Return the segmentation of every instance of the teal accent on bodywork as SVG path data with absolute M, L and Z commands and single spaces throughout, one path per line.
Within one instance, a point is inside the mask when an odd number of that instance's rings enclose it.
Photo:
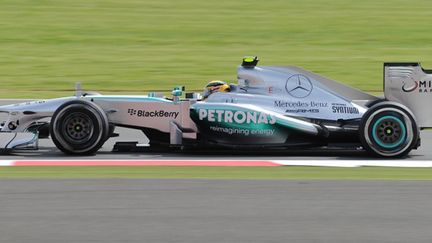
M 289 123 L 289 121 L 286 121 L 275 116 L 276 122 L 275 124 L 267 124 L 245 123 L 241 124 L 235 123 L 229 123 L 228 125 L 232 127 L 239 128 L 261 129 L 263 129 L 274 126 L 275 125 L 280 125 L 286 128 L 298 130 L 304 130 L 300 128 L 295 124 Z M 265 112 L 257 111 L 241 107 L 218 106 L 213 106 L 207 107 L 204 105 L 198 105 L 196 106 L 191 107 L 191 110 L 198 115 L 199 111 L 198 112 L 199 109 L 214 110 L 218 109 L 220 110 L 231 111 L 236 112 L 234 111 L 253 112 L 257 112 L 266 114 L 268 116 L 273 116 Z M 220 123 L 224 124 L 226 123 L 222 122 Z
M 287 121 L 277 118 L 276 119 L 276 123 L 282 126 L 293 129 L 298 130 L 303 130 L 301 129 L 297 126 L 295 124 L 289 123 Z
M 182 96 L 182 91 L 180 90 L 173 90 L 172 93 L 173 96 Z
M 287 117 L 272 111 L 269 111 L 253 105 L 244 104 L 220 103 L 207 103 L 203 102 L 193 104 L 190 109 L 190 114 L 191 118 L 196 124 L 199 130 L 205 137 L 211 141 L 223 144 L 241 144 L 245 145 L 260 144 L 286 144 L 292 136 L 298 136 L 298 134 L 313 135 L 317 135 L 318 131 L 313 124 Z
M 382 117 L 375 122 L 372 129 L 373 138 L 376 143 L 380 146 L 384 148 L 391 149 L 395 148 L 399 146 L 405 141 L 406 137 L 406 128 L 402 121 L 398 118 L 393 116 L 385 116 L 383 117 Z M 379 123 L 386 119 L 391 119 L 395 121 L 401 126 L 402 130 L 402 135 L 399 140 L 391 144 L 386 144 L 381 141 L 377 136 L 375 131 Z
M 272 124 L 268 124 L 246 123 L 247 122 L 243 123 L 231 122 L 233 123 L 226 122 L 220 121 L 222 122 L 215 121 L 215 123 L 223 124 L 223 125 L 227 127 L 238 128 L 260 129 L 264 129 L 267 128 L 272 127 Z M 229 107 L 218 107 L 214 106 L 210 108 L 202 108 L 192 109 L 196 116 L 199 117 L 199 109 L 203 109 L 207 110 L 207 112 L 210 110 L 220 110 L 236 112 L 236 111 L 249 112 L 257 112 L 245 109 L 236 109 Z M 207 120 L 205 120 L 205 122 L 210 122 Z M 265 114 L 268 116 L 270 115 Z
M 105 96 L 89 96 L 86 98 L 90 98 L 96 100 L 113 100 L 126 101 L 141 102 L 139 101 L 146 102 L 157 102 L 172 103 L 172 101 L 162 98 L 156 97 L 142 96 L 107 96 L 103 95 Z
M 224 112 L 230 112 L 233 114 L 237 111 L 245 112 L 242 114 L 246 114 L 247 111 L 236 109 L 220 109 L 213 107 L 209 109 L 200 108 L 195 110 L 192 108 L 190 114 L 191 118 L 196 124 L 200 131 L 213 141 L 223 144 L 235 144 L 237 143 L 245 145 L 250 144 L 283 144 L 286 140 L 291 129 L 285 128 L 277 124 L 247 122 L 241 123 L 237 123 L 234 119 L 227 122 L 222 117 L 219 121 L 215 112 L 215 119 L 208 120 L 207 117 L 201 120 L 199 118 L 200 115 L 198 110 L 206 110 L 207 112 L 210 110 L 224 110 Z M 241 114 L 238 118 L 243 119 Z M 269 119 L 268 114 L 266 119 Z M 225 113 L 221 115 L 223 117 Z

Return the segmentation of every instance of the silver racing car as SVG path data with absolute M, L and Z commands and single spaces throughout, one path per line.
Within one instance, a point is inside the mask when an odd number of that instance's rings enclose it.
M 96 153 L 109 138 L 116 135 L 114 131 L 116 126 L 136 129 L 141 131 L 148 137 L 151 146 L 164 147 L 168 149 L 190 148 L 195 149 L 213 148 L 234 149 L 254 149 L 327 148 L 350 147 L 354 149 L 364 149 L 375 155 L 385 157 L 401 157 L 420 146 L 419 129 L 432 127 L 432 109 L 428 108 L 432 98 L 432 71 L 422 69 L 420 63 L 384 63 L 384 90 L 385 98 L 379 98 L 297 67 L 289 66 L 257 66 L 258 61 L 257 57 L 246 57 L 238 68 L 238 84 L 230 85 L 226 92 L 214 92 L 201 99 L 199 94 L 191 93 L 182 98 L 182 89 L 174 88 L 171 99 L 154 95 L 139 96 L 125 95 L 103 95 L 96 93 L 84 93 L 78 88 L 75 96 L 0 106 L 0 112 L 7 113 L 7 119 L 0 123 L 0 149 L 5 152 L 23 149 L 37 149 L 39 138 L 51 138 L 58 149 L 67 154 L 76 155 L 84 155 Z

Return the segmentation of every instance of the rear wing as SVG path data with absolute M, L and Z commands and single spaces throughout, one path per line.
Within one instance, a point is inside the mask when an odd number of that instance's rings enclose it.
M 432 128 L 432 70 L 427 70 L 422 68 L 420 63 L 413 62 L 411 63 L 384 63 L 384 90 L 385 98 L 389 100 L 398 102 L 408 107 L 413 113 L 420 128 Z

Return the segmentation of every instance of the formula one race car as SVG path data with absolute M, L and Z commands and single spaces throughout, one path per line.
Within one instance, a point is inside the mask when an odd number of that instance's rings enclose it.
M 154 95 L 145 96 L 85 94 L 78 89 L 76 96 L 0 106 L 0 112 L 8 113 L 8 118 L 0 126 L 0 147 L 4 152 L 22 149 L 37 149 L 38 138 L 50 136 L 57 148 L 67 154 L 76 155 L 94 154 L 113 135 L 115 126 L 139 129 L 149 138 L 151 146 L 163 146 L 167 148 L 190 148 L 197 149 L 219 147 L 225 149 L 270 149 L 309 148 L 322 147 L 330 149 L 334 147 L 350 145 L 354 149 L 362 148 L 380 157 L 401 157 L 420 146 L 419 129 L 432 127 L 432 109 L 426 109 L 432 98 L 432 71 L 422 69 L 420 63 L 384 63 L 384 87 L 385 98 L 376 97 L 296 67 L 288 66 L 257 67 L 257 57 L 246 57 L 238 70 L 238 85 L 230 85 L 230 92 L 215 92 L 205 99 L 199 99 L 197 94 L 187 94 L 185 99 L 181 98 L 183 89 L 174 89 L 172 98 L 158 97 Z M 50 117 L 49 123 L 40 121 Z

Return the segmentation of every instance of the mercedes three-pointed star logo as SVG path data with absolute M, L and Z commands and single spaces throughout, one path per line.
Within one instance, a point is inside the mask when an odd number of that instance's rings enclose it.
M 309 78 L 301 74 L 294 74 L 287 79 L 285 87 L 287 92 L 292 96 L 296 98 L 305 98 L 305 97 L 309 96 L 313 89 L 313 87 L 312 83 Z

